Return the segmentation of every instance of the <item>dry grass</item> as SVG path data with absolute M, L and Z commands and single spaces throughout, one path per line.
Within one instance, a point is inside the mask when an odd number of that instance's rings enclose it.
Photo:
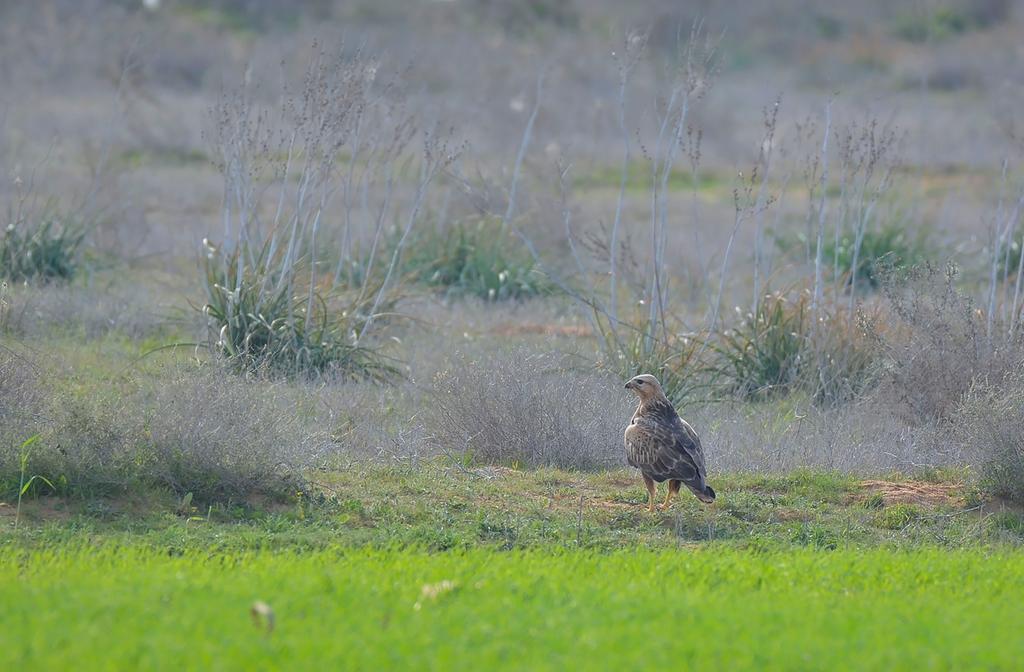
M 449 369 L 438 375 L 435 385 L 435 410 L 428 420 L 428 427 L 437 443 L 458 459 L 483 464 L 592 469 L 619 465 L 623 463 L 622 432 L 632 411 L 619 379 L 568 370 L 558 357 L 520 349 L 505 353 L 492 353 L 484 359 L 456 358 Z
M 888 364 L 883 373 L 881 393 L 899 416 L 906 422 L 917 425 L 948 418 L 956 409 L 975 381 L 982 380 L 998 385 L 1007 374 L 1018 369 L 1024 359 L 1024 340 L 999 325 L 988 335 L 983 314 L 972 299 L 955 287 L 956 269 L 950 265 L 943 271 L 928 265 L 911 270 L 904 282 L 887 281 L 886 290 L 892 309 L 888 321 L 875 323 L 875 334 L 886 352 Z
M 90 286 L 52 286 L 48 287 L 18 286 L 9 289 L 0 309 L 0 333 L 22 340 L 30 340 L 59 336 L 67 336 L 83 340 L 93 340 L 112 334 L 138 341 L 164 336 L 176 331 L 193 338 L 200 334 L 199 319 L 169 306 L 170 300 L 141 283 L 135 283 L 128 287 L 119 279 L 110 284 L 106 278 Z
M 769 403 L 753 404 L 735 402 L 679 409 L 680 413 L 701 436 L 710 472 L 781 473 L 804 467 L 867 475 L 875 475 L 895 470 L 913 473 L 925 468 L 954 463 L 958 455 L 940 453 L 934 449 L 931 432 L 925 429 L 911 430 L 881 407 L 869 401 L 829 408 L 818 405 L 811 398 L 798 396 Z
M 131 429 L 142 434 L 141 447 L 149 461 L 145 469 L 147 480 L 170 487 L 176 493 L 192 492 L 201 501 L 232 499 L 252 493 L 283 495 L 304 487 L 304 470 L 324 463 L 333 448 L 328 436 L 308 426 L 295 410 L 302 399 L 271 383 L 254 385 L 214 369 L 194 370 L 183 369 L 174 372 L 168 380 L 146 395 L 140 405 L 145 411 L 141 425 Z
M 41 371 L 30 356 L 16 352 L 0 344 L 0 452 L 9 453 L 31 436 L 32 430 L 40 425 L 44 412 L 45 394 L 40 384 Z
M 10 358 L 0 363 L 6 380 L 2 415 L 5 443 L 0 446 L 0 482 L 4 491 L 10 490 L 17 472 L 17 437 L 40 435 L 29 462 L 29 473 L 44 475 L 60 494 L 83 496 L 122 493 L 141 486 L 167 488 L 180 496 L 191 492 L 197 501 L 221 501 L 244 498 L 254 494 L 283 495 L 303 487 L 305 470 L 324 465 L 335 446 L 326 432 L 318 431 L 310 417 L 296 413 L 306 402 L 303 390 L 253 382 L 229 375 L 219 368 L 178 365 L 144 375 L 131 375 L 111 383 L 83 383 L 51 367 L 44 370 L 48 385 L 39 385 L 33 369 Z
M 983 487 L 991 493 L 1018 503 L 1024 503 L 1024 376 L 1018 371 L 997 385 L 978 381 L 964 397 L 952 421 L 949 434 L 952 439 L 963 444 L 966 458 L 975 465 Z

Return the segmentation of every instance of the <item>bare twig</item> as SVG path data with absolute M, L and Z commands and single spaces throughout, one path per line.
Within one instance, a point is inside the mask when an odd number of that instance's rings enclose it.
M 545 72 L 543 68 L 537 75 L 534 104 L 522 137 L 514 166 L 507 208 L 503 217 L 503 226 L 507 226 L 514 214 L 517 190 L 522 163 L 532 138 L 533 127 L 541 105 Z

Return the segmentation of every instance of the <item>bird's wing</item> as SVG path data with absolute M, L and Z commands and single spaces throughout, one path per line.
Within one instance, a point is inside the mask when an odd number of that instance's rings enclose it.
M 682 432 L 685 438 L 679 442 L 681 448 L 687 451 L 702 476 L 706 474 L 706 470 L 702 446 L 699 437 L 690 425 L 684 420 L 680 418 L 679 422 L 681 426 Z
M 703 488 L 706 474 L 702 448 L 698 437 L 691 427 L 680 419 L 670 425 L 655 419 L 641 416 L 636 419 L 634 423 L 636 438 L 644 443 L 647 448 L 636 466 L 646 474 L 658 481 L 674 479 Z

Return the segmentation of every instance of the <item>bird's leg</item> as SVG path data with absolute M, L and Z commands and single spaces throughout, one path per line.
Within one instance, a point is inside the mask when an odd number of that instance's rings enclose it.
M 643 474 L 644 481 L 649 494 L 649 504 L 648 508 L 650 512 L 655 512 L 656 483 L 653 479 Z
M 681 481 L 673 479 L 668 482 L 668 492 L 665 500 L 662 506 L 662 510 L 667 510 L 673 497 L 680 491 Z

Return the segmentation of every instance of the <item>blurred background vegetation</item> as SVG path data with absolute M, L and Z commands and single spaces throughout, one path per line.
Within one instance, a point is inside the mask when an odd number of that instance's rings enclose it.
M 210 499 L 300 489 L 310 473 L 357 459 L 455 458 L 456 462 L 597 469 L 620 465 L 618 433 L 630 410 L 618 379 L 642 371 L 654 372 L 704 437 L 713 470 L 774 471 L 807 466 L 858 473 L 962 467 L 999 497 L 1023 498 L 1024 449 L 1013 412 L 1021 391 L 1022 150 L 1024 7 L 1012 0 L 920 0 L 907 2 L 512 0 L 44 0 L 0 5 L 0 363 L 6 393 L 0 401 L 0 493 L 10 493 L 36 473 L 35 491 L 121 491 L 139 482 Z M 283 420 L 271 429 L 239 410 L 239 401 Z M 556 409 L 568 398 L 582 411 L 570 419 Z

